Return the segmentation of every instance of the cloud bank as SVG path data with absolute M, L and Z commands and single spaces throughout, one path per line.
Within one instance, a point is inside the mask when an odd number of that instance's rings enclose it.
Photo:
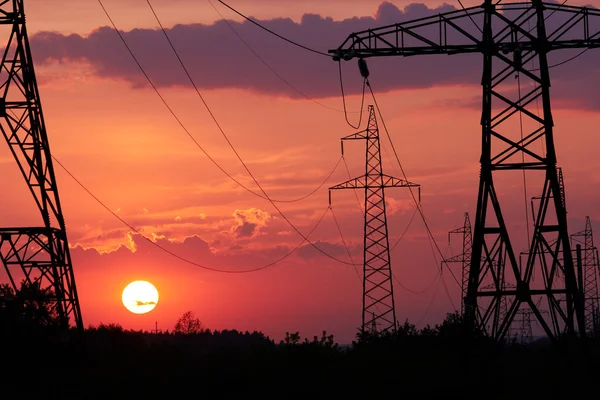
M 298 98 L 303 96 L 292 89 L 270 71 L 245 45 L 224 20 L 208 25 L 199 24 L 177 25 L 166 30 L 169 36 L 197 85 L 202 90 L 236 88 L 266 95 Z M 146 87 L 148 83 L 112 28 L 102 26 L 85 37 L 76 34 L 68 35 L 52 32 L 41 32 L 30 38 L 35 60 L 41 64 L 83 62 L 89 64 L 97 77 L 123 80 L 135 87 Z M 241 22 L 228 21 L 231 26 L 259 55 L 272 68 L 289 82 L 313 98 L 340 96 L 338 65 L 330 59 L 301 50 L 263 31 L 247 21 Z M 338 47 L 352 32 L 451 11 L 456 8 L 446 4 L 434 9 L 419 3 L 410 4 L 402 10 L 385 0 L 380 5 L 373 16 L 352 18 L 340 21 L 314 14 L 305 14 L 298 23 L 288 18 L 279 18 L 259 21 L 264 26 L 304 45 L 324 51 Z M 382 58 L 369 60 L 372 79 L 378 91 L 429 87 L 437 85 L 479 85 L 482 62 L 480 55 L 462 55 L 458 56 L 432 56 L 398 59 Z M 135 29 L 122 34 L 157 87 L 191 86 L 188 80 L 160 29 Z M 581 108 L 600 109 L 600 95 L 588 85 L 600 71 L 600 51 L 591 51 L 573 61 L 552 70 L 553 94 L 572 106 Z M 360 77 L 355 62 L 344 63 L 346 93 L 355 94 L 361 90 Z M 554 53 L 550 57 L 550 65 L 574 56 L 574 52 Z M 550 28 L 562 22 L 564 18 L 559 13 L 546 21 Z M 590 31 L 597 31 L 599 27 L 592 26 Z

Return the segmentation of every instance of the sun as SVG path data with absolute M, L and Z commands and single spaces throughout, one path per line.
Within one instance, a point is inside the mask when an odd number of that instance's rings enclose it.
M 153 310 L 156 306 L 158 302 L 159 296 L 157 289 L 150 282 L 144 281 L 134 281 L 127 285 L 123 291 L 122 298 L 123 305 L 131 312 L 137 314 L 144 314 Z

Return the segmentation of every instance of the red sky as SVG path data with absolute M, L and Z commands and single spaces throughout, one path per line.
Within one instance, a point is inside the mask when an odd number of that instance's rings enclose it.
M 259 267 L 282 257 L 302 241 L 270 203 L 243 190 L 217 169 L 186 135 L 136 69 L 115 33 L 106 28 L 109 22 L 96 1 L 27 0 L 28 25 L 52 152 L 70 171 L 119 216 L 174 253 L 215 269 L 243 270 Z M 211 329 L 261 330 L 279 340 L 288 330 L 311 336 L 325 329 L 342 342 L 351 341 L 361 320 L 361 284 L 352 267 L 333 261 L 307 246 L 265 271 L 234 275 L 207 271 L 172 258 L 130 231 L 83 191 L 60 167 L 56 167 L 85 325 L 114 322 L 133 329 L 153 329 L 156 320 L 162 329 L 171 329 L 179 316 L 190 309 Z M 310 192 L 324 180 L 340 157 L 339 138 L 353 133 L 341 112 L 332 111 L 301 97 L 279 80 L 244 47 L 207 2 L 187 0 L 156 0 L 152 3 L 167 29 L 181 23 L 170 33 L 209 105 L 244 161 L 272 198 L 292 200 Z M 423 207 L 441 250 L 447 251 L 447 231 L 461 226 L 464 211 L 473 214 L 477 195 L 480 125 L 480 60 L 472 58 L 439 63 L 415 60 L 383 59 L 371 62 L 372 84 L 409 180 L 422 184 Z M 598 77 L 598 52 L 589 52 L 561 69 L 553 70 L 554 112 L 559 163 L 565 174 L 571 232 L 582 229 L 585 215 L 600 221 L 598 187 L 597 127 L 600 123 L 600 97 L 585 78 Z M 259 191 L 231 151 L 178 65 L 144 0 L 105 0 L 105 5 L 158 87 L 192 135 L 223 168 L 254 191 Z M 299 41 L 324 50 L 337 47 L 357 26 L 377 26 L 395 18 L 412 18 L 430 12 L 425 8 L 452 7 L 431 1 L 404 9 L 410 2 L 393 1 L 394 7 L 375 0 L 348 1 L 336 0 L 231 0 L 231 5 Z M 261 56 L 293 85 L 329 107 L 342 108 L 336 63 L 285 44 L 248 24 L 233 25 Z M 439 267 L 431 252 L 423 224 L 417 217 L 392 255 L 393 272 L 405 287 L 418 291 L 430 285 Z M 397 318 L 421 324 L 439 322 L 453 307 L 443 288 L 435 285 L 423 294 L 412 294 L 396 285 Z M 17 168 L 4 145 L 0 150 L 3 178 L 16 194 L 0 197 L 0 216 L 6 226 L 35 224 L 36 218 Z M 327 188 L 348 178 L 342 163 L 324 187 L 302 202 L 277 204 L 286 217 L 306 235 L 328 206 Z M 362 216 L 352 192 L 335 192 L 332 204 L 355 262 L 361 262 Z M 129 314 L 119 299 L 125 284 L 140 278 L 156 284 L 161 298 L 155 310 L 144 316 Z M 406 189 L 388 190 L 390 242 L 394 243 L 407 226 L 415 208 Z M 326 252 L 345 261 L 349 260 L 330 212 L 311 236 Z M 501 185 L 501 196 L 515 216 L 508 223 L 523 230 L 523 185 L 518 178 Z M 359 109 L 359 73 L 354 62 L 344 65 L 349 108 Z M 346 157 L 352 176 L 364 173 L 364 149 L 360 143 L 346 144 Z M 459 287 L 446 272 L 445 279 L 453 304 L 459 306 Z M 390 145 L 384 140 L 384 169 L 395 176 Z M 229 10 L 217 5 L 225 17 L 240 22 Z M 452 251 L 460 252 L 460 242 L 455 241 Z M 308 13 L 332 19 L 301 16 Z

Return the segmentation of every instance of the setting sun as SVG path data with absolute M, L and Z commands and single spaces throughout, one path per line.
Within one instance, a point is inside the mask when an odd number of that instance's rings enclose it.
M 123 305 L 131 312 L 137 314 L 144 314 L 153 310 L 156 306 L 158 302 L 159 296 L 157 289 L 150 283 L 146 281 L 134 281 L 127 285 L 123 291 L 122 298 Z

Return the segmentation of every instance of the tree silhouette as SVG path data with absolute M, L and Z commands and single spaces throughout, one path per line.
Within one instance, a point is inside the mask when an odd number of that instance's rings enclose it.
M 187 311 L 179 318 L 174 327 L 174 333 L 179 334 L 195 334 L 202 333 L 204 330 L 203 326 L 201 322 L 195 315 L 192 311 Z
M 14 330 L 46 327 L 47 328 L 59 326 L 59 317 L 56 307 L 56 297 L 51 289 L 42 289 L 38 283 L 27 284 L 24 280 L 21 285 L 21 289 L 17 292 L 13 290 L 12 286 L 4 284 L 0 284 L 0 321 L 7 326 L 11 326 Z

